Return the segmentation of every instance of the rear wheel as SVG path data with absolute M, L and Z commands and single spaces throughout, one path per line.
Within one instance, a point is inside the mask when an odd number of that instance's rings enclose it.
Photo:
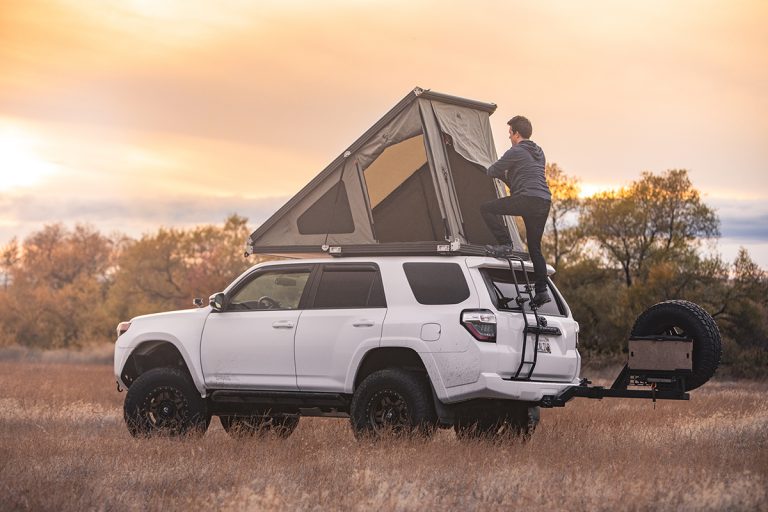
M 418 433 L 426 435 L 432 432 L 436 423 L 436 416 L 428 380 L 421 374 L 400 369 L 389 368 L 375 372 L 366 377 L 355 392 L 351 405 L 350 416 L 353 432 L 358 439 L 379 437 L 388 433 L 397 435 Z
M 680 300 L 672 300 L 656 304 L 645 311 L 637 318 L 631 332 L 632 336 L 646 336 L 655 335 L 678 336 L 682 339 L 693 339 L 692 365 L 693 371 L 692 375 L 686 379 L 686 390 L 691 390 L 699 387 L 708 381 L 714 374 L 720 363 L 722 352 L 720 333 L 714 320 L 703 308 L 692 302 Z
M 270 414 L 268 410 L 262 414 L 243 416 L 220 416 L 220 421 L 225 431 L 233 437 L 238 438 L 243 438 L 273 434 L 282 438 L 286 438 L 290 436 L 299 424 L 299 416 L 295 415 L 288 415 Z
M 129 431 L 135 437 L 158 435 L 178 436 L 190 433 L 204 433 L 209 425 L 210 419 L 206 403 L 186 373 L 176 368 L 157 368 L 148 371 L 138 377 L 128 390 L 124 405 L 124 418 Z

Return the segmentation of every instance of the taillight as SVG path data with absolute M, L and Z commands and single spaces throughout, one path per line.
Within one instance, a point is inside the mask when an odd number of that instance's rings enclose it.
M 487 310 L 466 310 L 461 313 L 461 323 L 472 335 L 476 340 L 486 342 L 496 342 L 496 326 L 497 322 L 495 314 L 491 311 Z

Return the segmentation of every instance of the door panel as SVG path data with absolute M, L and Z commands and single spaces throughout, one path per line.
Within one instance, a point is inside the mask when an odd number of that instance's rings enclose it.
M 297 390 L 296 383 L 294 353 L 294 337 L 301 312 L 300 310 L 274 311 L 237 311 L 212 313 L 206 322 L 202 338 L 201 357 L 206 386 L 213 388 L 242 388 L 288 390 Z
M 374 348 L 379 346 L 386 309 L 382 308 L 361 309 L 305 310 L 302 315 L 295 338 L 297 382 L 300 391 L 325 391 L 342 392 L 353 354 L 362 349 Z
M 201 360 L 206 386 L 210 388 L 236 388 L 278 390 L 296 390 L 296 371 L 294 355 L 294 338 L 301 314 L 308 282 L 313 266 L 309 265 L 275 265 L 261 268 L 246 276 L 228 292 L 228 304 L 224 311 L 211 313 L 206 321 L 201 341 Z
M 307 308 L 302 314 L 295 338 L 297 383 L 301 391 L 318 391 L 343 392 L 353 356 L 361 350 L 378 347 L 380 343 L 383 322 L 386 315 L 386 300 L 378 267 L 374 264 L 346 263 L 321 265 L 313 282 Z

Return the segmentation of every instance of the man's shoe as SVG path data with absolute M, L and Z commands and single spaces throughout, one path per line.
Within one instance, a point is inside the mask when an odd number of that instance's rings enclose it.
M 485 247 L 487 255 L 496 256 L 505 256 L 511 254 L 513 251 L 513 246 L 510 244 L 504 244 L 500 245 L 486 245 Z
M 543 291 L 541 292 L 537 292 L 533 298 L 530 303 L 531 307 L 538 308 L 552 300 L 551 297 L 547 291 Z

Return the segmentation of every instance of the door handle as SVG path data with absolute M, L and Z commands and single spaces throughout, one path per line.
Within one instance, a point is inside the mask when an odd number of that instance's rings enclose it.
M 352 324 L 355 327 L 372 327 L 374 326 L 374 322 L 369 320 L 360 320 Z
M 291 329 L 294 327 L 294 323 L 291 321 L 284 320 L 282 321 L 276 321 L 272 323 L 273 328 L 278 329 Z

